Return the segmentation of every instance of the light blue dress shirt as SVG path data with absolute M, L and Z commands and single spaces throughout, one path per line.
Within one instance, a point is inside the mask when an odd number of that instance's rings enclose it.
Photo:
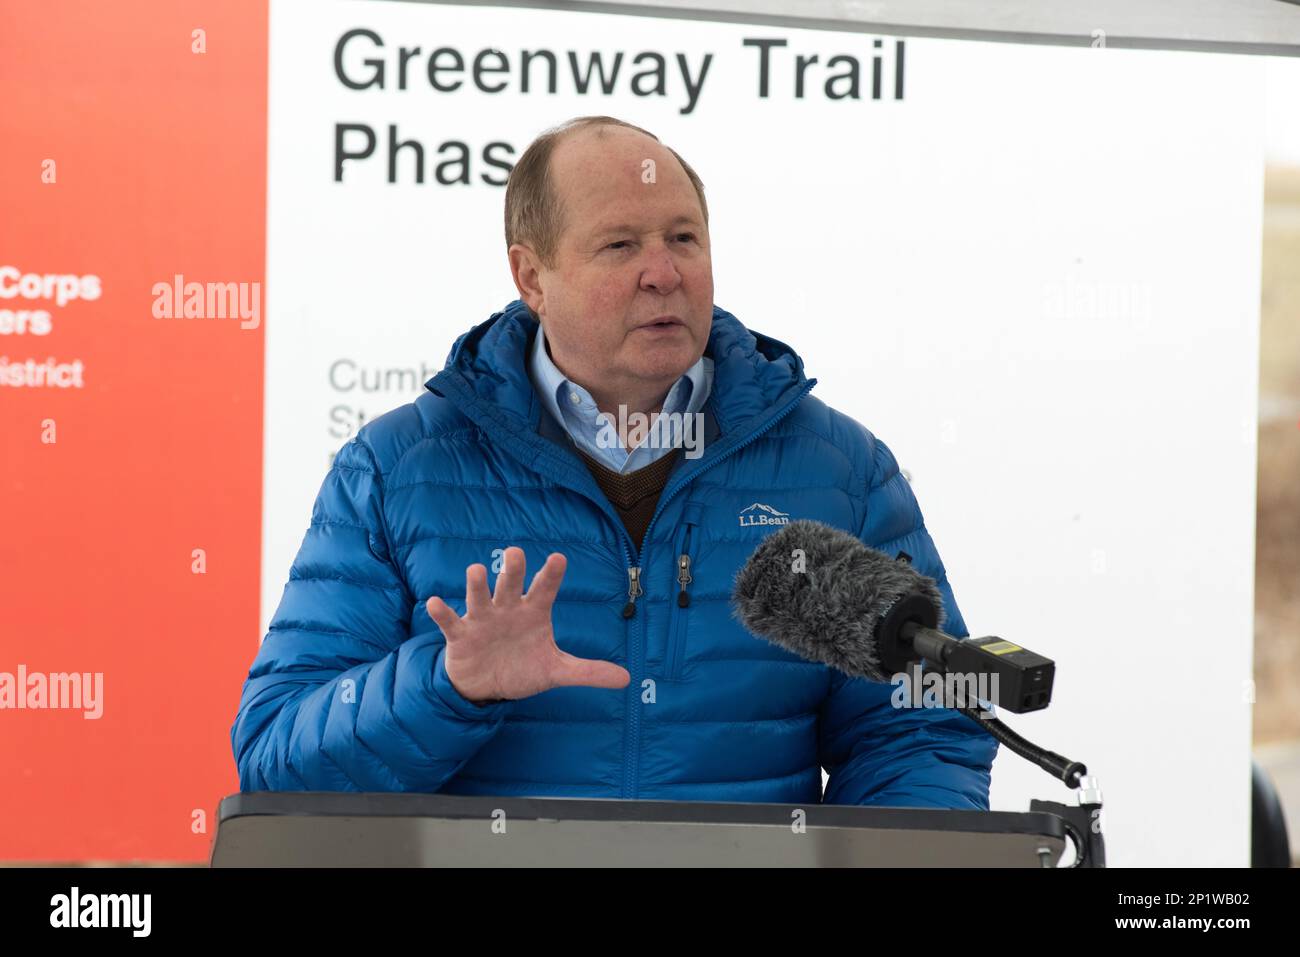
M 629 452 L 618 441 L 617 421 L 607 426 L 600 416 L 600 411 L 588 390 L 566 378 L 547 353 L 543 329 L 539 326 L 529 360 L 529 375 L 544 406 L 583 452 L 615 471 L 626 474 L 644 467 L 671 451 L 675 443 L 687 445 L 687 457 L 698 457 L 699 451 L 691 446 L 702 442 L 703 435 L 701 411 L 711 391 L 714 373 L 714 360 L 704 355 L 671 387 L 664 401 L 660 417 L 636 448 Z M 679 417 L 674 425 L 673 412 L 693 418 L 689 424 Z

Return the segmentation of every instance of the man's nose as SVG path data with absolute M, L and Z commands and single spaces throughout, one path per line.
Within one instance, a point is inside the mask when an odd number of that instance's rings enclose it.
M 682 278 L 668 249 L 662 246 L 646 251 L 646 259 L 641 278 L 642 289 L 653 290 L 662 294 L 673 291 L 680 285 Z

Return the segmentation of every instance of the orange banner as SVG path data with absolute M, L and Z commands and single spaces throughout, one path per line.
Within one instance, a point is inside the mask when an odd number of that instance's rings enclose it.
M 205 860 L 218 799 L 239 788 L 228 739 L 242 680 L 256 648 L 261 512 L 267 59 L 267 0 L 229 2 L 8 2 L 0 16 L 0 101 L 0 515 L 0 860 Z

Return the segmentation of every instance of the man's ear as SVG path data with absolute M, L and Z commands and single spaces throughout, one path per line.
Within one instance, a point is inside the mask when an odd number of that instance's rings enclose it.
M 535 319 L 544 312 L 544 294 L 540 282 L 540 260 L 534 251 L 525 244 L 515 243 L 509 247 L 508 256 L 512 276 L 520 297 L 528 307 Z

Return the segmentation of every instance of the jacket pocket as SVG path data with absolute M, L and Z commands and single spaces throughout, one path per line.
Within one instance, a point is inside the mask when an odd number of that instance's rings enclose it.
M 692 600 L 692 584 L 697 577 L 696 558 L 700 537 L 698 510 L 688 505 L 683 522 L 683 528 L 674 551 L 674 597 L 670 612 L 668 642 L 665 654 L 664 667 L 665 679 L 677 680 L 681 673 L 686 640 L 687 618 Z

